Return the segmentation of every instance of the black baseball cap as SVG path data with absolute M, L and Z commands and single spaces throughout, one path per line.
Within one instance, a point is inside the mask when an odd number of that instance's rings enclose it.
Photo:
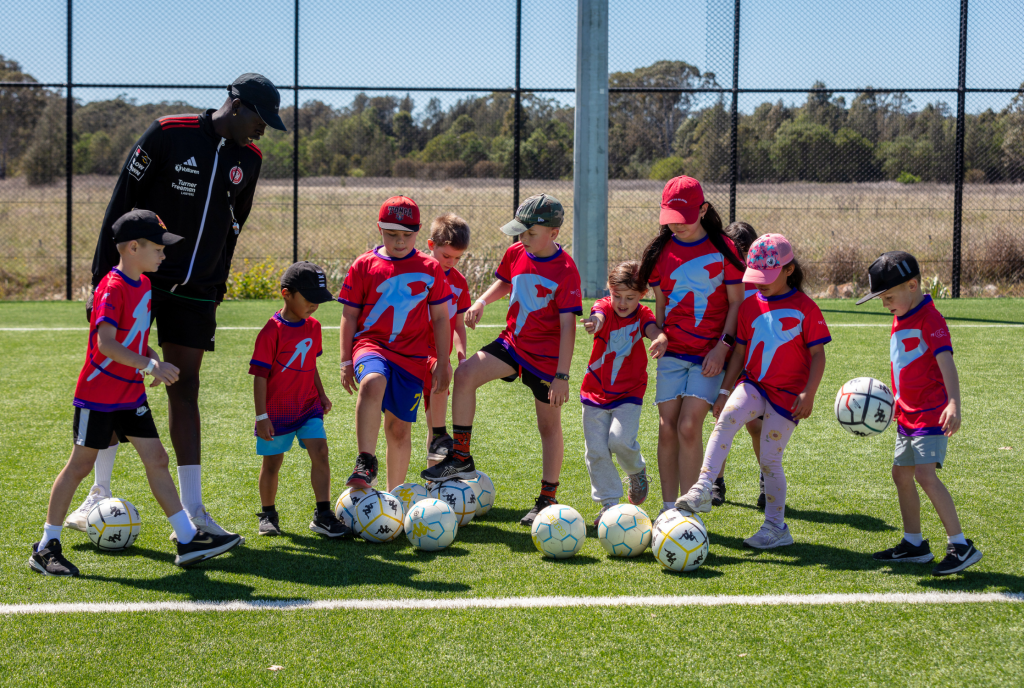
M 312 303 L 321 304 L 332 300 L 333 296 L 326 286 L 326 276 L 322 269 L 315 264 L 307 261 L 300 261 L 290 266 L 285 272 L 281 280 L 281 287 L 300 294 Z
M 160 245 L 167 246 L 175 244 L 184 238 L 169 232 L 166 226 L 157 214 L 149 210 L 133 209 L 116 220 L 112 227 L 113 239 L 116 244 L 133 240 L 144 239 Z
M 902 251 L 891 251 L 883 254 L 873 262 L 869 269 L 869 293 L 857 301 L 855 305 L 860 305 L 890 289 L 906 282 L 915 277 L 920 277 L 920 271 L 918 263 L 912 254 Z
M 276 86 L 265 76 L 254 73 L 247 73 L 238 77 L 227 89 L 232 98 L 239 98 L 245 106 L 256 111 L 266 124 L 275 129 L 286 131 L 286 127 L 280 117 L 279 112 L 281 98 Z

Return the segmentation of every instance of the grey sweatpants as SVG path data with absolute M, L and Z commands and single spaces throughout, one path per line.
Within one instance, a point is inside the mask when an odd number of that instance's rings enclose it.
M 637 473 L 646 468 L 637 439 L 642 406 L 637 404 L 623 404 L 613 409 L 602 409 L 583 404 L 582 408 L 586 463 L 592 486 L 592 498 L 599 503 L 617 503 L 623 495 L 622 481 L 612 459 L 613 452 L 621 468 L 629 475 Z

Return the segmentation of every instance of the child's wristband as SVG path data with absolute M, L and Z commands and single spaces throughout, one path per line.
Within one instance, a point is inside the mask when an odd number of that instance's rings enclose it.
M 732 396 L 731 395 L 731 391 L 727 390 L 728 389 L 721 388 L 720 391 L 720 395 Z
M 255 421 L 257 422 L 261 421 L 266 420 L 270 417 L 268 413 L 264 413 L 255 417 Z
M 482 297 L 476 300 L 475 303 L 482 305 L 485 308 L 488 304 L 485 299 Z
M 350 359 L 349 361 L 342 361 L 340 364 L 340 370 L 343 370 L 353 365 L 353 363 Z
M 152 374 L 152 372 L 157 362 L 155 359 L 150 359 L 148 365 L 141 371 L 144 375 L 148 374 Z

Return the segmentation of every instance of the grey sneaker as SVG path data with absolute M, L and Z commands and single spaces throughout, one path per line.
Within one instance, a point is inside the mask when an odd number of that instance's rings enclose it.
M 262 511 L 255 514 L 259 518 L 258 535 L 263 536 L 278 536 L 282 534 L 279 526 L 279 516 L 277 512 L 266 512 Z
M 788 524 L 784 524 L 781 528 L 766 520 L 757 533 L 743 541 L 745 545 L 758 549 L 769 549 L 791 545 L 794 543 Z
M 639 506 L 645 501 L 648 495 L 649 485 L 646 469 L 646 467 L 639 472 L 627 476 L 629 487 L 627 497 L 630 504 Z
M 226 535 L 233 536 L 237 534 L 226 530 L 219 525 L 208 511 L 203 505 L 196 514 L 190 515 L 190 520 L 197 529 L 202 530 L 208 534 L 221 536 Z M 169 537 L 172 542 L 176 542 L 176 537 L 173 530 Z M 245 544 L 245 537 L 239 536 L 240 540 L 239 544 Z
M 112 496 L 106 489 L 98 485 L 93 485 L 88 495 L 81 505 L 73 512 L 68 516 L 64 523 L 64 526 L 81 532 L 87 532 L 88 523 L 87 520 L 89 515 L 92 510 L 99 502 Z
M 712 494 L 711 489 L 702 487 L 700 483 L 697 483 L 685 494 L 677 499 L 675 503 L 675 508 L 696 513 L 706 513 L 711 511 L 712 505 Z

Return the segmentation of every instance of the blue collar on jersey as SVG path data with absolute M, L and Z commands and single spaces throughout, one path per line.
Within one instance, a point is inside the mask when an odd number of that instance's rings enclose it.
M 116 267 L 112 267 L 111 272 L 117 273 L 124 280 L 133 287 L 139 287 L 141 284 L 141 278 L 138 280 L 134 280 L 129 277 L 124 273 Z
M 305 323 L 305 319 L 293 323 L 286 320 L 280 315 L 280 311 L 274 313 L 274 319 L 287 326 L 292 327 L 301 327 Z
M 929 303 L 932 303 L 932 299 L 930 295 L 926 294 L 922 300 L 922 302 L 902 316 L 896 316 L 897 321 L 903 320 L 912 316 L 919 312 L 919 311 Z
M 778 295 L 766 297 L 758 290 L 757 298 L 763 301 L 769 302 L 778 301 L 785 299 L 791 296 L 796 292 L 796 288 L 791 288 L 789 291 Z
M 672 234 L 672 239 L 676 244 L 687 247 L 691 247 L 699 245 L 705 241 L 709 238 L 707 234 L 701 239 L 693 242 L 685 242 L 677 238 L 675 234 Z
M 555 245 L 558 247 L 557 251 L 552 255 L 548 257 L 544 258 L 538 257 L 526 251 L 524 246 L 524 251 L 529 258 L 537 262 L 547 262 L 552 260 L 557 257 L 561 254 L 563 250 L 560 244 L 556 243 Z
M 395 261 L 404 260 L 419 253 L 420 252 L 415 249 L 410 250 L 408 254 L 400 258 L 393 257 L 380 253 L 379 249 L 383 249 L 383 245 L 379 245 L 373 249 L 376 256 L 384 260 L 391 261 Z

